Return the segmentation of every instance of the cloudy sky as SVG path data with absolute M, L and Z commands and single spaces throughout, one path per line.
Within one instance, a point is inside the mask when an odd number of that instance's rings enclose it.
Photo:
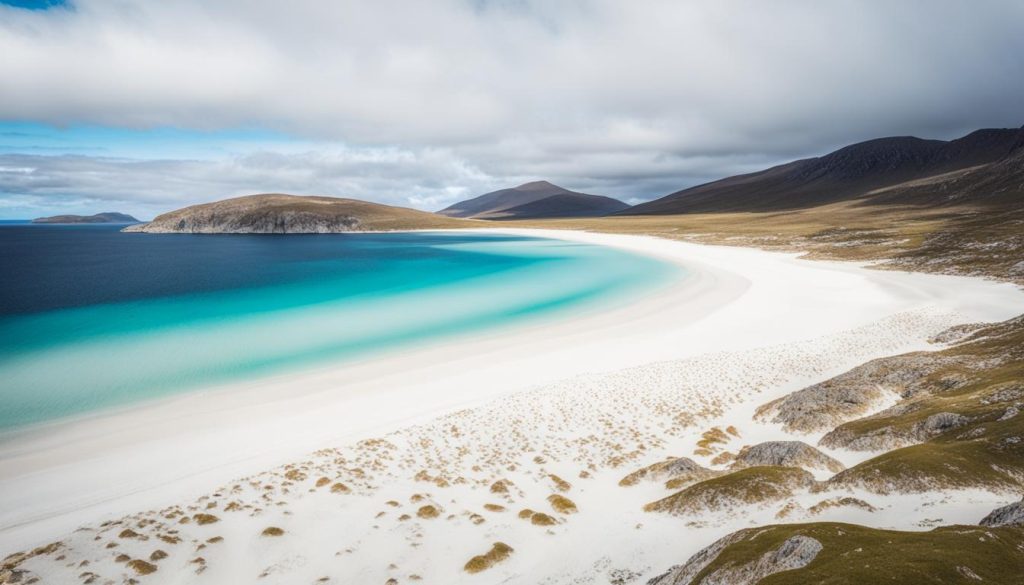
M 24 218 L 59 212 L 127 211 L 144 218 L 182 205 L 257 192 L 339 195 L 432 210 L 486 191 L 541 178 L 578 190 L 611 195 L 634 203 L 715 178 L 825 152 L 851 142 L 892 134 L 948 139 L 979 128 L 1024 125 L 1024 3 L 1017 0 L 738 1 L 636 0 L 100 0 L 0 0 L 0 218 Z

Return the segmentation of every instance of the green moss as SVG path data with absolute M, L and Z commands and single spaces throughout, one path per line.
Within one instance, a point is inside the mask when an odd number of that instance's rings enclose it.
M 725 548 L 693 581 L 699 582 L 718 569 L 747 564 L 776 549 L 791 536 L 802 535 L 817 539 L 823 546 L 821 552 L 804 568 L 777 573 L 762 580 L 759 585 L 803 585 L 809 583 L 825 585 L 884 583 L 918 584 L 937 583 L 973 583 L 970 573 L 979 576 L 983 583 L 1003 584 L 1020 583 L 1020 576 L 1024 574 L 1024 529 L 1015 526 L 991 529 L 974 526 L 953 526 L 940 528 L 927 532 L 906 532 L 874 529 L 842 523 L 815 523 L 794 525 L 779 525 L 744 530 L 745 537 Z

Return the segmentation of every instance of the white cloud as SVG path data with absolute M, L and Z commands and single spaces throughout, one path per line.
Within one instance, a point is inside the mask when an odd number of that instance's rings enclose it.
M 261 127 L 344 150 L 331 153 L 243 153 L 217 161 L 176 161 L 174 176 L 126 161 L 91 159 L 111 176 L 149 177 L 129 198 L 170 204 L 184 193 L 227 195 L 238 189 L 336 193 L 435 208 L 464 193 L 521 179 L 548 178 L 572 187 L 631 198 L 648 197 L 700 181 L 882 135 L 903 134 L 950 137 L 977 127 L 1021 125 L 1024 99 L 1024 2 L 993 0 L 981 3 L 933 0 L 890 2 L 681 2 L 674 0 L 429 1 L 77 0 L 72 10 L 29 11 L 0 6 L 0 119 L 41 121 L 57 124 L 89 123 L 142 129 L 165 126 L 199 129 Z M 93 178 L 80 175 L 69 187 L 81 191 Z

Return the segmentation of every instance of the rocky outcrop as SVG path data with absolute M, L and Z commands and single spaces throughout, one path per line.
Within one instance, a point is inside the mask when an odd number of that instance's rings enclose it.
M 465 221 L 441 217 L 430 213 L 355 200 L 338 198 L 268 194 L 234 198 L 185 208 L 160 215 L 151 222 L 125 228 L 125 232 L 215 234 L 316 234 L 397 229 L 424 229 L 438 227 L 465 227 Z
M 846 468 L 838 461 L 815 448 L 801 441 L 772 441 L 744 447 L 740 451 L 732 465 L 733 469 L 758 466 L 780 466 L 829 471 L 835 473 L 842 471 Z
M 657 481 L 672 482 L 675 486 L 680 487 L 708 479 L 721 473 L 704 467 L 698 464 L 688 457 L 680 457 L 653 464 L 633 472 L 624 477 L 618 484 L 624 487 L 635 485 L 641 481 Z
M 872 513 L 878 511 L 875 507 L 861 499 L 852 497 L 839 497 L 835 498 L 825 499 L 807 509 L 807 513 L 812 516 L 820 514 L 830 509 L 843 507 L 850 508 L 856 508 Z
M 969 424 L 970 419 L 962 414 L 950 412 L 940 412 L 931 415 L 909 426 L 901 424 L 888 425 L 866 432 L 844 427 L 835 429 L 824 436 L 818 444 L 828 448 L 867 451 L 888 450 L 921 443 Z M 905 414 L 906 406 L 900 406 L 890 412 L 882 413 L 891 416 Z
M 923 377 L 945 365 L 950 360 L 938 358 L 933 354 L 920 354 L 916 353 L 873 360 L 836 377 L 808 387 L 761 406 L 755 413 L 755 419 L 780 424 L 785 431 L 807 433 L 831 429 L 841 424 L 866 415 L 890 398 L 914 396 L 924 389 Z
M 729 546 L 746 539 L 756 537 L 757 531 L 742 531 L 728 536 L 696 554 L 685 564 L 649 581 L 649 585 L 731 585 L 755 585 L 768 576 L 784 571 L 803 568 L 814 560 L 823 547 L 820 541 L 808 536 L 796 535 L 785 540 L 777 549 L 766 552 L 756 560 L 740 565 L 729 564 L 711 572 L 697 582 L 693 580 Z
M 982 519 L 979 524 L 983 526 L 995 527 L 1004 526 L 1024 526 L 1024 499 L 996 509 L 991 512 Z
M 684 564 L 673 567 L 665 573 L 655 577 L 648 581 L 648 585 L 689 585 L 697 575 L 703 571 L 709 564 L 716 560 L 722 551 L 729 546 L 744 539 L 747 535 L 747 531 L 737 531 L 720 539 L 696 553 Z
M 792 496 L 796 490 L 807 489 L 815 485 L 814 477 L 802 468 L 762 466 L 742 469 L 692 485 L 675 494 L 646 505 L 643 510 L 650 512 L 660 512 L 679 515 L 719 511 L 726 511 L 734 507 L 773 502 Z

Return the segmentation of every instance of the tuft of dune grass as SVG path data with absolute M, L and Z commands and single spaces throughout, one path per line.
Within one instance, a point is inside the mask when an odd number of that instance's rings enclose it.
M 542 526 L 549 526 L 557 524 L 557 520 L 547 514 L 538 512 L 533 515 L 530 520 L 532 524 Z
M 202 525 L 206 525 L 218 522 L 220 519 L 216 516 L 211 514 L 201 513 L 193 515 L 193 519 L 197 524 Z
M 133 569 L 138 575 L 147 575 L 157 571 L 157 566 L 144 560 L 139 559 L 135 559 L 128 562 L 127 566 Z
M 555 511 L 561 514 L 569 514 L 578 512 L 577 507 L 573 501 L 566 497 L 559 494 L 552 494 L 547 499 L 550 504 Z
M 490 568 L 494 565 L 508 558 L 515 549 L 502 542 L 495 542 L 487 553 L 475 556 L 468 561 L 464 567 L 465 571 L 472 574 L 481 572 Z
M 432 505 L 424 505 L 417 510 L 417 517 L 424 519 L 428 519 L 437 518 L 440 514 L 440 510 L 436 507 Z

